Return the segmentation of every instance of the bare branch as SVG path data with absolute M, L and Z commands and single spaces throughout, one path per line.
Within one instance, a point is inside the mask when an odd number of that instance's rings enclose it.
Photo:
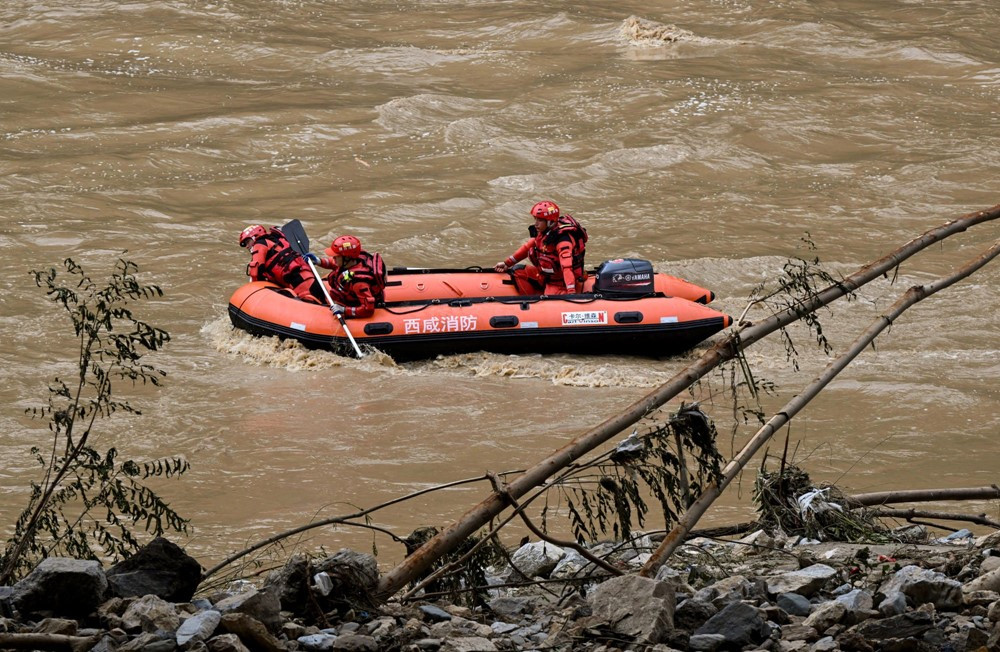
M 927 285 L 910 287 L 885 314 L 870 325 L 852 344 L 846 352 L 830 363 L 821 375 L 790 401 L 760 429 L 722 471 L 722 479 L 716 484 L 709 485 L 666 537 L 641 570 L 640 575 L 648 577 L 655 574 L 658 569 L 681 543 L 700 518 L 750 460 L 777 431 L 804 407 L 864 350 L 868 347 L 878 334 L 888 327 L 907 309 L 927 297 L 969 276 L 1000 254 L 1000 241 L 953 274 Z

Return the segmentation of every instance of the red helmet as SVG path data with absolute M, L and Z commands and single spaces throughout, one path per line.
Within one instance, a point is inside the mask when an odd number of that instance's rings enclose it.
M 560 209 L 554 202 L 548 201 L 542 201 L 535 204 L 530 211 L 531 215 L 536 219 L 541 219 L 551 221 L 558 220 L 560 215 Z
M 356 258 L 360 255 L 361 249 L 361 242 L 357 237 L 350 235 L 343 235 L 335 239 L 330 247 L 325 252 L 332 256 L 340 255 L 350 258 Z
M 246 248 L 248 239 L 249 240 L 255 239 L 266 234 L 267 230 L 261 225 L 252 225 L 245 228 L 241 233 L 239 237 L 239 245 Z

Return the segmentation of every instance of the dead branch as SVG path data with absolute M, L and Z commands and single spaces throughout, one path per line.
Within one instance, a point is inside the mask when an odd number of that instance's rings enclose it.
M 94 646 L 98 637 L 94 636 L 74 636 L 58 634 L 34 633 L 0 633 L 0 649 L 67 650 L 71 652 L 85 652 Z
M 923 286 L 913 286 L 902 295 L 886 314 L 875 320 L 852 344 L 847 351 L 829 364 L 821 375 L 790 401 L 761 428 L 723 469 L 721 481 L 709 485 L 668 534 L 641 570 L 639 575 L 647 577 L 654 575 L 659 568 L 681 543 L 707 509 L 760 449 L 777 431 L 812 400 L 816 395 L 873 342 L 876 336 L 891 325 L 909 307 L 967 277 L 988 263 L 1000 253 L 999 241 L 978 257 L 965 265 L 952 275 Z
M 916 518 L 926 518 L 942 520 L 958 521 L 969 522 L 975 524 L 987 526 L 1000 530 L 1000 522 L 995 521 L 986 517 L 985 514 L 977 515 L 958 514 L 945 512 L 917 510 L 912 509 L 881 509 L 870 512 L 870 515 L 880 518 L 892 518 L 909 520 Z
M 973 226 L 1000 217 L 1000 204 L 989 209 L 966 215 L 924 233 L 884 257 L 865 266 L 839 283 L 830 286 L 794 307 L 777 313 L 757 324 L 746 327 L 730 335 L 709 349 L 697 360 L 651 393 L 634 403 L 624 411 L 584 433 L 528 470 L 509 485 L 510 494 L 517 498 L 545 482 L 547 478 L 607 441 L 680 393 L 720 364 L 735 357 L 739 351 L 785 326 L 851 292 L 895 268 L 905 260 L 929 246 Z M 461 518 L 427 542 L 419 549 L 381 578 L 376 594 L 380 599 L 386 599 L 415 578 L 421 576 L 436 560 L 454 550 L 460 543 L 502 512 L 506 506 L 506 500 L 494 493 L 465 513 Z
M 977 487 L 942 489 L 909 490 L 878 492 L 853 495 L 846 498 L 846 506 L 851 509 L 870 506 L 915 502 L 955 501 L 991 499 L 1000 498 L 1000 488 L 996 484 L 986 487 Z

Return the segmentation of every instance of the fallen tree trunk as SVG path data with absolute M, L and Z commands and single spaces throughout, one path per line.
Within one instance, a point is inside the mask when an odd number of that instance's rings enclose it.
M 865 266 L 839 283 L 829 286 L 796 306 L 780 312 L 758 323 L 731 334 L 704 353 L 700 358 L 655 390 L 616 416 L 612 417 L 578 437 L 531 468 L 508 485 L 508 493 L 516 499 L 543 483 L 553 474 L 610 439 L 674 397 L 722 363 L 735 357 L 737 353 L 765 336 L 790 324 L 888 272 L 919 251 L 954 234 L 963 232 L 972 226 L 1000 218 L 1000 205 L 985 210 L 964 216 L 929 231 L 905 244 L 886 256 Z M 504 495 L 494 492 L 433 538 L 381 578 L 376 594 L 383 600 L 424 574 L 436 560 L 454 550 L 467 538 L 503 511 L 509 504 Z
M 910 520 L 916 518 L 970 522 L 970 523 L 992 527 L 996 529 L 1000 529 L 1000 523 L 986 517 L 985 514 L 977 515 L 967 515 L 936 511 L 931 511 L 911 509 L 879 509 L 871 512 L 870 515 L 880 518 L 892 518 Z
M 76 636 L 42 633 L 0 633 L 0 649 L 59 650 L 67 650 L 71 652 L 84 652 L 92 648 L 98 640 L 98 636 Z
M 914 502 L 957 501 L 1000 498 L 1000 487 L 995 485 L 984 487 L 978 487 L 943 489 L 904 490 L 858 494 L 847 497 L 845 501 L 847 507 L 851 509 L 861 507 Z
M 678 520 L 677 524 L 664 539 L 640 571 L 640 576 L 652 576 L 681 543 L 701 517 L 752 458 L 777 431 L 804 407 L 865 349 L 872 343 L 877 335 L 887 328 L 904 312 L 911 306 L 969 276 L 1000 254 L 999 241 L 974 260 L 964 266 L 952 275 L 938 280 L 931 284 L 911 287 L 887 312 L 868 327 L 852 344 L 846 352 L 830 363 L 821 375 L 790 401 L 759 430 L 724 468 L 720 482 L 708 485 L 702 494 Z

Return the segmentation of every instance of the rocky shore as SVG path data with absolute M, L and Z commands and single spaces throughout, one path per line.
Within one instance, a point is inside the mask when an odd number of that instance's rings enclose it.
M 578 552 L 541 542 L 527 543 L 510 554 L 511 566 L 492 568 L 485 603 L 472 607 L 428 598 L 378 603 L 370 598 L 379 576 L 374 557 L 345 549 L 323 559 L 296 555 L 258 584 L 239 580 L 212 594 L 195 594 L 202 573 L 199 564 L 168 540 L 156 539 L 127 561 L 104 570 L 98 562 L 49 558 L 13 587 L 0 587 L 0 649 L 65 650 L 72 652 L 220 652 L 433 651 L 451 652 L 541 650 L 608 652 L 615 650 L 730 650 L 890 652 L 901 651 L 1000 651 L 1000 533 L 925 544 L 822 543 L 760 531 L 738 541 L 690 540 L 652 580 L 635 574 L 657 541 L 644 536 L 627 545 L 602 544 L 591 549 L 625 573 L 619 577 L 595 570 Z

